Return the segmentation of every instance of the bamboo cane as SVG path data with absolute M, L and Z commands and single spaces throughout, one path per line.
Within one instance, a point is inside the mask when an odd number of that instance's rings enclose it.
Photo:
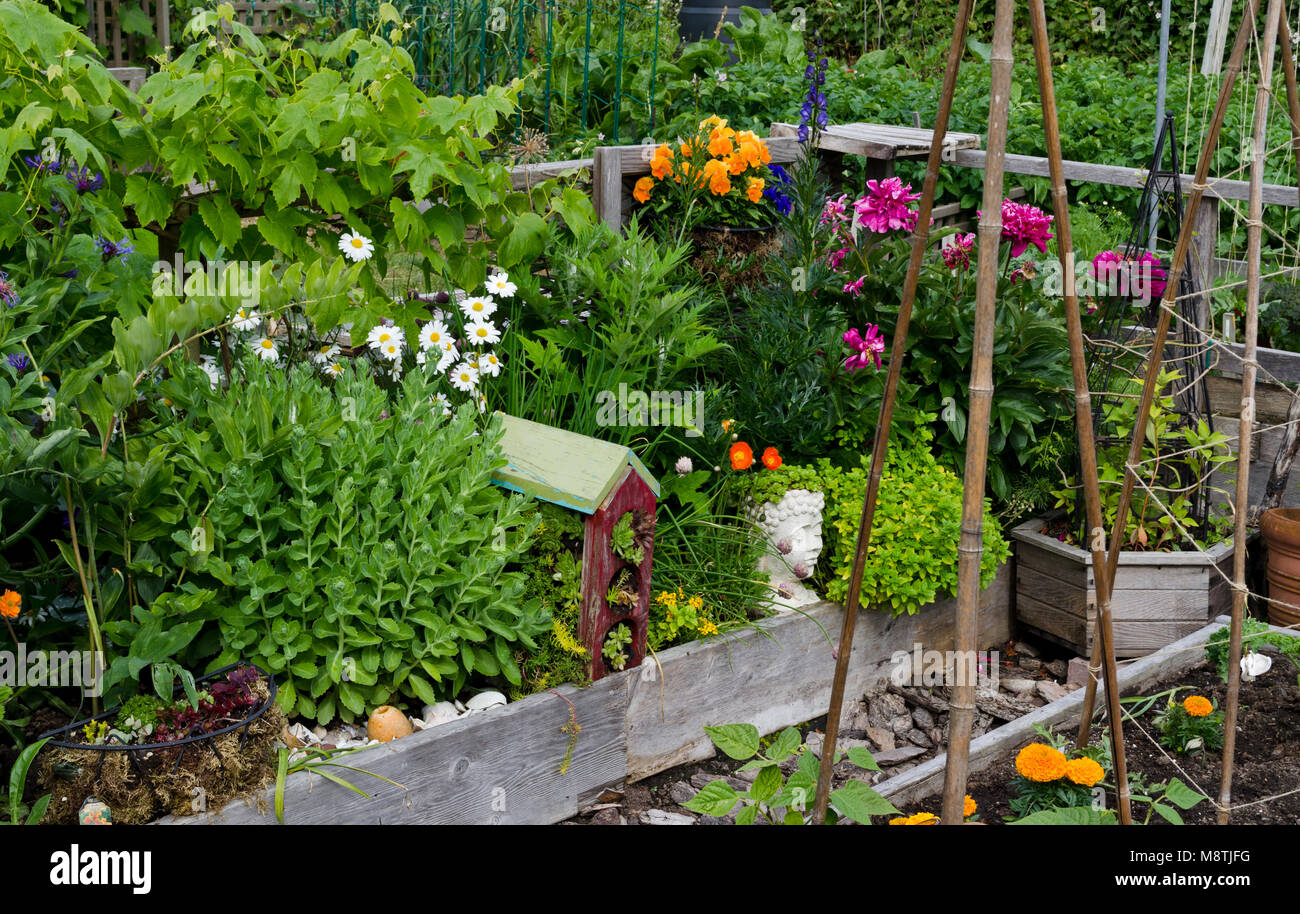
M 1242 366 L 1242 397 L 1239 423 L 1234 538 L 1234 580 L 1222 763 L 1218 818 L 1218 824 L 1227 825 L 1230 817 L 1231 788 L 1240 692 L 1243 619 L 1246 590 L 1246 537 L 1250 473 L 1251 434 L 1253 428 L 1255 383 L 1258 364 L 1256 358 L 1260 286 L 1262 231 L 1262 185 L 1267 146 L 1266 128 L 1275 50 L 1281 18 L 1281 0 L 1269 0 L 1260 58 L 1253 124 L 1247 230 L 1247 308 Z
M 1119 692 L 1112 634 L 1110 581 L 1106 573 L 1104 531 L 1092 419 L 1092 412 L 1075 278 L 1074 254 L 1055 100 L 1046 14 L 1043 0 L 1029 0 L 1029 4 L 1055 217 L 1057 250 L 1062 259 L 1064 311 L 1066 317 L 1074 387 L 1076 423 L 1090 544 L 1093 560 L 1097 609 L 1097 627 L 1095 637 L 1102 647 L 1112 751 L 1121 824 L 1131 824 L 1131 814 Z
M 993 383 L 992 368 L 996 315 L 996 302 L 1002 220 L 1001 211 L 1009 102 L 1012 73 L 1012 40 L 1014 24 L 1014 0 L 996 0 L 992 48 L 990 99 L 982 210 L 978 225 L 979 239 L 974 336 L 970 379 L 961 530 L 958 551 L 958 573 L 955 639 L 958 656 L 972 656 L 978 648 L 978 615 L 986 466 Z M 961 824 L 968 770 L 970 734 L 975 709 L 974 700 L 976 685 L 969 677 L 962 677 L 953 685 L 941 820 L 945 824 Z
M 908 270 L 905 279 L 890 357 L 889 369 L 874 438 L 868 483 L 860 521 L 833 679 L 819 775 L 812 819 L 817 825 L 824 822 L 828 802 L 839 724 L 866 559 L 891 428 L 891 423 L 906 345 L 906 340 L 917 289 L 922 261 L 929 240 L 929 230 L 942 153 L 973 0 L 960 0 L 944 77 L 913 238 Z
M 1297 183 L 1300 187 L 1300 93 L 1297 89 L 1296 65 L 1293 53 L 1288 16 L 1284 10 L 1278 32 L 1290 124 L 1292 136 L 1292 148 L 1297 168 Z
M 1114 583 L 1136 477 L 1135 468 L 1141 457 L 1141 450 L 1156 390 L 1156 384 L 1182 271 L 1185 267 L 1196 220 L 1226 112 L 1258 11 L 1258 0 L 1247 0 L 1247 6 L 1225 70 L 1220 92 L 1202 148 L 1183 221 L 1168 273 L 1166 287 L 1148 361 L 1147 373 L 1135 423 L 1107 559 L 1106 580 Z M 1078 740 L 1078 745 L 1085 745 L 1088 741 L 1095 702 L 1096 680 L 1091 674 L 1087 679 Z M 1102 639 L 1094 637 L 1090 669 L 1097 670 L 1102 649 Z

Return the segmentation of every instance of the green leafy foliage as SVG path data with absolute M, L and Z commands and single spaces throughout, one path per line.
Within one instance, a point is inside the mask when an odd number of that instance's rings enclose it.
M 1269 624 L 1248 616 L 1243 619 L 1243 652 L 1257 652 L 1266 645 L 1277 649 L 1282 656 L 1289 660 L 1296 672 L 1300 675 L 1300 639 L 1278 632 L 1272 632 Z M 1230 627 L 1224 626 L 1209 636 L 1205 650 L 1206 658 L 1214 665 L 1221 680 L 1227 682 L 1229 673 L 1230 651 Z
M 721 817 L 730 814 L 740 805 L 735 818 L 737 825 L 754 824 L 760 815 L 771 824 L 806 824 L 808 811 L 814 798 L 820 765 L 818 758 L 804 744 L 798 730 L 788 726 L 762 752 L 759 730 L 749 723 L 704 727 L 714 745 L 732 759 L 746 762 L 739 771 L 758 770 L 749 790 L 737 792 L 726 780 L 711 781 L 685 804 L 687 808 L 702 815 Z M 830 793 L 826 822 L 831 825 L 840 820 L 867 824 L 872 817 L 898 814 L 898 810 L 863 781 L 854 779 Z M 880 770 L 870 753 L 860 747 L 855 747 L 847 753 L 850 763 L 867 770 Z M 787 778 L 779 766 L 796 755 L 798 768 Z M 844 752 L 836 750 L 836 763 L 843 758 Z
M 1158 731 L 1161 744 L 1179 753 L 1205 749 L 1218 750 L 1222 748 L 1224 739 L 1224 713 L 1222 709 L 1215 708 L 1206 714 L 1193 716 L 1185 706 L 1171 697 L 1166 705 L 1155 717 L 1154 724 Z
M 862 605 L 891 610 L 894 614 L 913 613 L 940 595 L 955 592 L 963 489 L 960 478 L 940 465 L 924 447 L 904 451 L 891 449 L 882 478 L 861 595 Z M 827 497 L 823 528 L 826 541 L 821 577 L 828 600 L 845 601 L 868 478 L 869 457 L 863 457 L 861 466 L 844 471 L 823 458 L 817 465 Z M 987 587 L 998 567 L 1010 556 L 1010 549 L 987 505 L 984 516 L 980 584 Z
M 506 498 L 489 481 L 501 461 L 494 430 L 475 435 L 474 411 L 466 407 L 446 421 L 432 404 L 428 380 L 410 372 L 394 406 L 369 379 L 351 369 L 327 389 L 303 367 L 286 374 L 251 362 L 238 397 L 222 401 L 207 396 L 207 376 L 190 367 L 168 388 L 187 415 L 164 433 L 184 493 L 186 526 L 174 534 L 168 561 L 190 570 L 194 584 L 216 592 L 208 611 L 217 623 L 221 650 L 211 667 L 246 659 L 277 675 L 281 708 L 315 720 L 351 719 L 379 705 L 401 700 L 430 703 L 458 691 L 472 674 L 522 682 L 514 651 L 535 646 L 534 638 L 552 623 L 539 601 L 521 602 L 524 576 L 505 567 L 517 561 L 537 523 L 518 496 Z M 205 518 L 213 524 L 212 550 L 194 550 L 190 530 Z

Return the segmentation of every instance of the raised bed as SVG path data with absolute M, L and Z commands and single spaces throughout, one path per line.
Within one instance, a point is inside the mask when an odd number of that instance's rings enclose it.
M 1116 657 L 1143 656 L 1196 631 L 1216 615 L 1230 609 L 1234 546 L 1228 540 L 1205 552 L 1121 552 L 1112 594 L 1112 612 Z M 1013 529 L 1016 559 L 1016 618 L 1020 624 L 1085 656 L 1091 652 L 1096 616 L 1096 593 L 1091 553 L 1043 534 L 1044 519 L 1038 517 Z
M 826 714 L 834 662 L 832 646 L 844 609 L 823 601 L 802 612 L 783 613 L 737 635 L 679 646 L 647 660 L 641 667 L 608 676 L 585 690 L 565 687 L 438 726 L 340 759 L 342 763 L 379 774 L 405 786 L 406 791 L 359 773 L 339 772 L 372 796 L 369 800 L 308 772 L 291 775 L 285 787 L 285 822 L 296 824 L 546 824 L 568 819 L 612 785 L 638 780 L 685 762 L 708 758 L 713 752 L 702 726 L 745 721 L 768 733 Z M 943 598 L 901 618 L 877 611 L 863 611 L 857 624 L 848 693 L 859 694 L 888 680 L 893 653 L 922 645 L 929 650 L 952 650 L 955 601 Z M 980 646 L 1000 645 L 1011 636 L 1010 567 L 1005 564 L 980 598 Z M 198 816 L 165 818 L 167 824 L 273 824 L 273 789 Z M 581 728 L 571 745 L 572 720 Z
M 1069 727 L 1079 722 L 1085 690 L 1080 689 L 1033 712 L 973 740 L 970 746 L 968 774 L 972 776 L 988 768 L 1010 753 L 1036 740 L 1035 725 L 1049 727 Z M 1220 616 L 1209 624 L 1149 655 L 1118 669 L 1118 681 L 1121 694 L 1127 696 L 1138 695 L 1151 686 L 1193 668 L 1204 661 L 1202 647 L 1212 634 L 1230 622 L 1230 616 Z M 945 752 L 900 775 L 879 782 L 874 789 L 901 809 L 910 808 L 942 792 L 947 759 Z M 1098 702 L 1096 714 L 1104 715 L 1104 704 Z

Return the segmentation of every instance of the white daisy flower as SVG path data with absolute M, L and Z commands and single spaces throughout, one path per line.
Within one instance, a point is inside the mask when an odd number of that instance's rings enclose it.
M 274 340 L 268 337 L 262 337 L 255 345 L 255 349 L 259 357 L 267 361 L 274 362 L 278 362 L 279 353 Z
M 487 401 L 485 396 L 481 392 L 478 396 L 477 403 L 478 410 L 481 414 L 486 412 L 487 408 Z
M 311 355 L 311 359 L 317 366 L 323 366 L 333 361 L 339 354 L 340 350 L 338 346 L 333 344 L 322 344 L 317 351 Z
M 212 389 L 216 389 L 220 386 L 221 374 L 216 357 L 209 355 L 202 355 L 200 358 L 200 366 L 204 372 L 208 375 Z
M 447 370 L 459 357 L 460 353 L 453 341 L 447 340 L 440 346 L 440 356 L 437 365 L 437 370 L 440 372 Z
M 478 379 L 478 374 L 475 368 L 468 362 L 462 362 L 453 369 L 450 376 L 451 382 L 456 389 L 463 392 L 469 392 L 474 390 Z
M 384 369 L 384 373 L 393 381 L 400 381 L 402 376 L 401 367 L 399 363 L 394 363 L 390 368 Z
M 427 354 L 428 350 L 422 348 L 416 351 L 415 359 L 416 365 L 424 366 L 427 361 Z
M 501 337 L 500 333 L 493 323 L 483 321 L 475 321 L 467 326 L 465 332 L 471 345 L 478 346 L 494 344 L 500 341 Z
M 475 359 L 476 366 L 481 376 L 488 376 L 495 377 L 499 375 L 501 371 L 502 365 L 498 357 L 492 351 L 485 351 Z
M 404 331 L 398 326 L 387 326 L 380 324 L 373 328 L 367 338 L 368 345 L 373 349 L 381 352 L 390 344 L 396 344 L 399 350 L 404 346 Z
M 467 320 L 476 321 L 482 321 L 491 316 L 496 310 L 496 304 L 490 296 L 476 297 L 468 297 L 460 303 L 460 308 Z
M 420 348 L 424 350 L 441 348 L 441 344 L 448 340 L 449 332 L 447 326 L 440 321 L 434 320 L 423 325 L 419 336 Z
M 325 368 L 325 375 L 336 377 L 342 375 L 344 371 L 343 365 L 339 362 L 333 362 Z
M 434 400 L 435 408 L 440 406 L 442 415 L 447 417 L 452 415 L 452 411 L 448 397 L 443 393 L 440 392 L 435 395 Z
M 233 322 L 234 329 L 240 332 L 249 332 L 257 329 L 261 320 L 261 316 L 256 310 L 248 308 L 240 308 L 232 315 L 227 319 Z
M 510 282 L 507 274 L 503 272 L 495 274 L 488 279 L 486 283 L 486 288 L 490 294 L 504 298 L 508 298 L 514 296 L 517 290 L 516 284 Z
M 340 237 L 338 245 L 340 251 L 349 259 L 354 262 L 358 262 L 370 259 L 374 252 L 374 246 L 372 241 L 358 233 L 346 232 Z
M 400 342 L 396 340 L 391 340 L 377 347 L 379 352 L 382 357 L 392 362 L 396 362 L 400 359 L 402 351 L 402 346 Z

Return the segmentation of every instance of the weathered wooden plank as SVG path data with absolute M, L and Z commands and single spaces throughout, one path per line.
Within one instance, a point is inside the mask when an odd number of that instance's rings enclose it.
M 1142 189 L 1148 177 L 1147 168 L 1131 168 L 1067 160 L 1062 163 L 1066 180 Z M 1249 181 L 1211 178 L 1205 196 L 1226 200 L 1245 201 L 1249 200 Z M 1005 156 L 1005 172 L 1048 177 L 1048 166 L 1046 157 L 1015 155 Z M 1291 207 L 1300 206 L 1300 195 L 1294 186 L 1263 184 L 1263 203 Z M 954 155 L 955 165 L 983 169 L 987 154 L 984 150 L 960 149 Z M 1184 193 L 1189 193 L 1195 176 L 1181 175 L 1181 183 Z
M 1051 634 L 1077 648 L 1088 643 L 1092 629 L 1091 620 L 1037 599 L 1029 594 L 1019 591 L 1016 595 L 1016 614 L 1017 622 Z
M 1263 425 L 1279 423 L 1285 421 L 1292 397 L 1286 389 L 1270 384 L 1258 383 L 1255 392 L 1255 422 Z M 1212 411 L 1216 415 L 1236 417 L 1240 415 L 1241 393 L 1241 379 L 1210 373 L 1206 379 Z
M 1257 347 L 1257 359 L 1259 363 L 1259 383 L 1267 382 L 1272 386 L 1278 386 L 1275 381 L 1290 385 L 1300 384 L 1300 353 L 1263 347 Z M 1230 344 L 1218 350 L 1219 361 L 1218 372 L 1239 379 L 1241 375 L 1244 346 L 1240 344 Z
M 831 125 L 821 132 L 818 149 L 882 160 L 914 157 L 928 154 L 933 137 L 932 129 L 863 123 Z M 974 149 L 980 145 L 981 137 L 977 134 L 950 131 L 945 134 L 943 144 L 949 148 Z M 769 136 L 797 137 L 797 126 L 778 121 L 772 125 Z
M 1148 654 L 1197 631 L 1204 624 L 1203 620 L 1191 622 L 1161 621 L 1114 621 L 1115 652 L 1117 657 L 1134 657 Z
M 1016 571 L 1016 587 L 1018 600 L 1022 597 L 1029 598 L 1075 617 L 1081 621 L 1086 618 L 1092 592 L 1086 590 L 1076 581 L 1066 582 L 1039 571 L 1026 562 L 1018 561 Z M 1028 551 L 1026 557 L 1042 554 Z
M 840 628 L 843 608 L 824 602 L 797 614 L 786 614 L 758 623 L 756 629 L 724 641 L 695 642 L 660 654 L 658 667 L 645 666 L 631 678 L 628 717 L 628 779 L 636 780 L 681 763 L 712 757 L 713 749 L 702 727 L 747 721 L 766 734 L 826 713 L 833 671 L 832 634 Z M 876 610 L 862 611 L 857 624 L 846 695 L 860 694 L 888 679 L 895 651 L 911 652 L 918 643 L 928 650 L 952 650 L 955 602 L 948 597 L 922 608 L 917 614 L 896 617 Z M 999 645 L 1009 638 L 1010 568 L 1005 564 L 989 587 L 980 594 L 980 645 Z
M 599 219 L 617 230 L 621 227 L 622 187 L 623 170 L 621 166 L 618 149 L 613 147 L 597 147 L 593 154 L 593 206 Z
M 987 769 L 1008 754 L 1036 740 L 1035 725 L 1068 729 L 1079 721 L 1085 691 L 1080 689 L 1025 716 L 973 740 L 970 747 L 968 774 L 973 775 Z M 1118 683 L 1121 694 L 1139 694 L 1149 687 L 1203 663 L 1203 654 L 1195 648 L 1205 643 L 1211 635 L 1230 620 L 1221 616 L 1213 622 L 1141 659 L 1119 668 Z M 942 790 L 947 761 L 945 752 L 900 775 L 882 781 L 875 786 L 876 791 L 901 808 L 913 808 Z M 1104 713 L 1104 703 L 1098 702 L 1095 709 L 1098 715 Z
M 568 173 L 586 170 L 590 172 L 594 166 L 594 158 L 587 158 L 552 162 L 545 162 L 513 166 L 509 168 L 513 190 L 522 190 L 548 179 L 555 178 Z
M 1030 542 L 1023 543 L 1016 541 L 1016 566 L 1018 575 L 1022 569 L 1030 569 L 1040 574 L 1051 578 L 1065 585 L 1084 589 L 1087 585 L 1087 568 L 1078 563 L 1070 556 L 1036 547 L 1036 543 Z
M 289 777 L 285 790 L 285 823 L 294 824 L 530 824 L 558 822 L 573 815 L 602 788 L 625 778 L 627 751 L 624 717 L 627 699 L 626 676 L 609 677 L 582 691 L 570 686 L 538 694 L 500 708 L 468 716 L 346 757 L 340 762 L 385 776 L 405 786 L 406 791 L 359 773 L 334 771 L 372 795 L 369 800 L 306 771 Z M 167 817 L 161 824 L 275 824 L 272 788 L 253 799 L 231 803 L 219 811 L 188 817 Z M 558 773 L 567 749 L 571 702 L 580 729 L 567 772 Z
M 1116 589 L 1112 596 L 1112 616 L 1115 621 L 1189 621 L 1204 624 L 1211 615 L 1209 608 L 1210 590 L 1210 579 L 1208 569 L 1203 575 L 1203 580 L 1199 589 L 1178 590 L 1172 589 Z M 1090 614 L 1095 614 L 1096 598 L 1095 590 L 1090 590 L 1087 597 Z
M 1156 554 L 1123 550 L 1119 557 L 1119 566 L 1134 565 L 1139 566 L 1152 564 L 1153 557 L 1157 555 L 1160 564 L 1166 566 L 1201 566 L 1216 561 L 1233 550 L 1230 541 L 1211 548 L 1204 557 L 1200 552 L 1188 551 Z M 1088 566 L 1093 562 L 1091 553 L 1044 535 L 1040 532 L 1044 523 L 1043 518 L 1035 518 L 1012 529 L 1011 534 L 1016 541 L 1073 560 L 1081 560 Z

